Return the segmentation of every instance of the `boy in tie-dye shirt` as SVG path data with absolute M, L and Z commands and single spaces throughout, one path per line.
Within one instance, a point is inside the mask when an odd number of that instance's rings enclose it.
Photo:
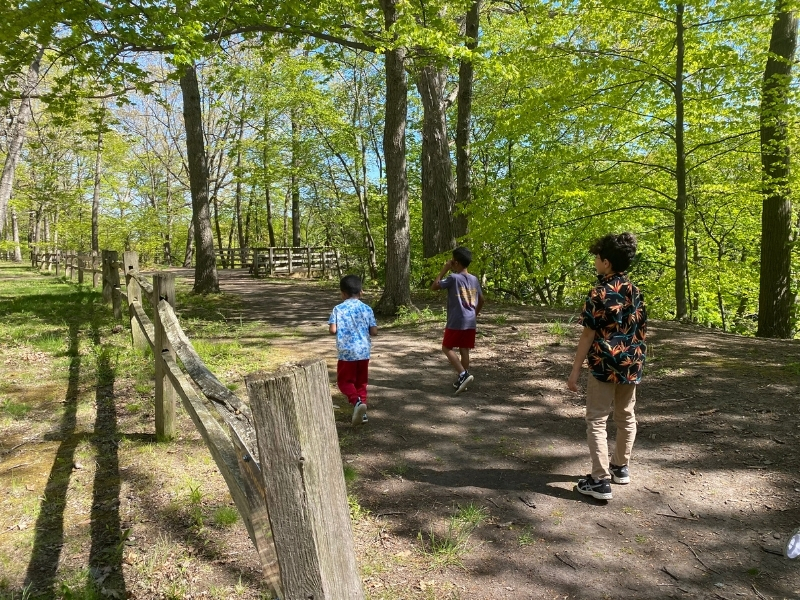
M 340 280 L 342 303 L 334 307 L 328 322 L 330 334 L 335 334 L 338 353 L 337 374 L 337 386 L 354 407 L 352 419 L 352 425 L 360 425 L 367 422 L 367 394 L 368 370 L 371 346 L 371 336 L 377 335 L 377 325 L 372 308 L 361 301 L 362 285 L 360 278 L 354 275 L 347 275 Z

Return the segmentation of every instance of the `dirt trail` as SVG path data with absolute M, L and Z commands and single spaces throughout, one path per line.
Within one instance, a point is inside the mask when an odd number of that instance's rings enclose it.
M 482 316 L 471 370 L 477 379 L 468 391 L 455 398 L 450 392 L 453 375 L 439 349 L 442 324 L 382 328 L 372 354 L 368 427 L 351 429 L 349 408 L 340 393 L 333 394 L 344 459 L 360 473 L 354 488 L 361 503 L 380 526 L 376 541 L 374 527 L 357 527 L 362 565 L 370 575 L 365 585 L 378 598 L 382 589 L 409 589 L 409 597 L 427 588 L 434 598 L 505 599 L 542 598 L 800 598 L 800 565 L 777 555 L 789 532 L 800 524 L 800 422 L 798 418 L 800 343 L 749 339 L 667 322 L 650 323 L 650 359 L 637 402 L 639 430 L 631 466 L 632 484 L 613 487 L 614 499 L 604 504 L 573 491 L 576 480 L 590 470 L 583 417 L 583 397 L 569 393 L 565 386 L 579 330 L 564 313 L 490 303 Z M 324 324 L 333 305 L 339 301 L 337 289 L 296 281 L 254 281 L 239 273 L 224 273 L 222 289 L 242 296 L 242 317 L 296 329 L 295 353 L 325 357 L 334 383 L 335 348 Z M 442 536 L 455 507 L 473 503 L 486 509 L 490 518 L 473 532 L 461 567 L 432 568 L 421 574 L 401 560 L 433 534 Z M 386 570 L 375 553 L 402 558 Z

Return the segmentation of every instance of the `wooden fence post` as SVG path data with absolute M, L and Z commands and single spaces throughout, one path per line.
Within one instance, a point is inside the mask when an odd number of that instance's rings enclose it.
M 337 434 L 331 404 L 327 367 L 324 360 L 316 358 L 272 375 L 255 374 L 245 378 L 253 414 L 265 493 L 280 570 L 283 591 L 286 599 L 312 598 L 316 600 L 362 600 L 364 593 L 356 561 L 353 536 Z
M 167 367 L 161 355 L 167 353 L 174 361 L 175 352 L 166 335 L 158 308 L 159 301 L 163 299 L 175 308 L 175 276 L 172 272 L 153 275 L 153 296 L 154 316 L 153 321 L 154 329 L 155 387 L 155 420 L 156 436 L 159 441 L 169 441 L 175 437 L 175 424 L 176 392 L 170 379 L 166 375 Z
M 293 250 L 290 246 L 288 249 L 287 247 L 288 265 L 288 273 L 289 275 L 293 274 Z
M 309 278 L 311 278 L 312 270 L 312 261 L 311 248 L 310 246 L 306 248 L 306 255 L 308 263 L 307 276 Z
M 123 255 L 123 264 L 126 281 L 127 301 L 130 320 L 132 343 L 134 347 L 139 350 L 144 350 L 148 349 L 149 345 L 148 341 L 138 321 L 135 316 L 135 312 L 132 305 L 137 302 L 143 306 L 141 298 L 142 294 L 141 286 L 133 275 L 139 273 L 139 268 L 138 253 L 134 251 L 125 251 Z
M 273 247 L 269 247 L 269 276 L 274 276 L 275 272 L 275 262 L 274 249 Z
M 99 264 L 98 256 L 98 252 L 93 250 L 91 253 L 91 264 L 93 281 L 92 286 L 97 288 L 101 273 L 98 273 L 98 262 Z
M 78 280 L 78 284 L 81 285 L 84 283 L 84 278 L 85 258 L 85 254 L 78 254 L 77 258 Z
M 55 273 L 56 277 L 60 277 L 61 259 L 62 255 L 61 251 L 56 251 L 51 254 L 50 252 L 46 253 L 47 267 L 47 271 L 49 272 L 53 270 L 53 262 L 55 262 Z

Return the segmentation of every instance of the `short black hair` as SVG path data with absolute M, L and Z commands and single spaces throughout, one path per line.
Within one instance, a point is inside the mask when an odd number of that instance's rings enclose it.
M 460 263 L 464 268 L 468 267 L 472 260 L 472 254 L 470 250 L 462 246 L 455 249 L 452 254 L 454 259 Z
M 589 248 L 589 252 L 609 261 L 612 267 L 615 272 L 624 272 L 629 268 L 637 252 L 637 241 L 633 234 L 627 232 L 619 234 L 608 234 L 596 240 Z
M 347 275 L 341 278 L 340 283 L 340 290 L 350 297 L 358 296 L 362 291 L 362 283 L 360 277 L 350 274 L 352 275 Z

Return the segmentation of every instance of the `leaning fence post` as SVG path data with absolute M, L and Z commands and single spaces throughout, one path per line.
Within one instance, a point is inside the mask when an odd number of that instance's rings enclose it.
M 166 375 L 167 367 L 161 356 L 168 353 L 175 360 L 175 352 L 167 337 L 158 307 L 159 302 L 163 299 L 175 308 L 175 276 L 172 272 L 153 275 L 153 310 L 155 370 L 155 418 L 156 436 L 159 441 L 169 441 L 175 437 L 175 423 L 176 393 L 171 381 Z
M 136 303 L 143 305 L 141 298 L 142 292 L 140 284 L 133 275 L 138 275 L 139 271 L 138 253 L 134 251 L 125 251 L 123 255 L 123 264 L 126 281 L 127 301 L 131 327 L 132 343 L 135 349 L 146 350 L 149 345 L 146 337 L 136 316 L 133 304 Z
M 312 598 L 319 600 L 363 600 L 364 594 L 355 555 L 354 542 L 338 440 L 331 404 L 328 374 L 324 359 L 313 359 L 274 374 L 254 374 L 245 378 L 253 414 L 265 493 L 280 570 L 283 591 L 286 598 Z

